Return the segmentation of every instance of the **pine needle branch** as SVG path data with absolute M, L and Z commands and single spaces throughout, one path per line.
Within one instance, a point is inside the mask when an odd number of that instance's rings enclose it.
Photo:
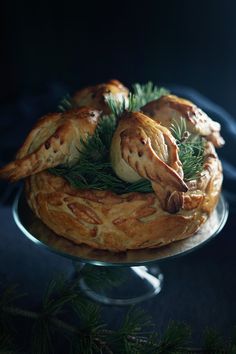
M 150 318 L 143 310 L 139 308 L 131 307 L 126 316 L 124 323 L 122 327 L 121 332 L 125 333 L 129 333 L 131 336 L 136 334 L 142 331 L 143 329 L 148 328 L 153 325 Z
M 18 286 L 17 284 L 13 284 L 13 285 L 0 289 L 1 291 L 0 304 L 0 308 L 3 307 L 7 306 L 22 297 L 26 296 L 26 294 L 24 293 L 20 293 L 18 290 Z
M 119 99 L 111 94 L 107 94 L 106 96 L 105 94 L 105 101 L 107 104 L 112 114 L 117 118 L 119 118 L 125 110 L 129 110 L 130 103 L 132 100 L 132 96 L 133 95 L 129 94 L 128 98 L 127 98 L 123 96 L 120 98 Z
M 119 194 L 133 192 L 142 192 L 146 193 L 153 192 L 150 182 L 147 180 L 143 180 L 133 183 L 128 183 L 122 180 L 117 176 L 115 174 L 109 160 L 109 150 L 113 134 L 116 126 L 116 122 L 114 116 L 109 117 L 105 116 L 101 120 L 93 136 L 88 136 L 87 140 L 82 142 L 81 157 L 77 163 L 71 167 L 67 166 L 57 166 L 59 167 L 49 169 L 49 172 L 65 178 L 73 187 L 80 189 L 86 189 L 109 190 Z
M 73 187 L 80 189 L 86 189 L 109 190 L 119 194 L 134 192 L 152 193 L 153 191 L 151 184 L 148 180 L 141 180 L 135 183 L 127 183 L 116 176 L 111 166 L 109 152 L 112 139 L 120 117 L 125 111 L 136 111 L 150 100 L 158 98 L 162 95 L 169 92 L 163 88 L 159 88 L 150 82 L 144 85 L 137 84 L 133 85 L 133 92 L 129 93 L 128 97 L 124 97 L 118 98 L 110 94 L 105 96 L 105 100 L 111 111 L 110 116 L 103 116 L 96 129 L 94 135 L 88 137 L 86 141 L 82 141 L 81 158 L 73 167 L 63 166 L 59 166 L 49 169 L 49 172 L 65 178 Z M 75 104 L 70 96 L 66 95 L 61 101 L 58 107 L 59 111 L 63 112 L 67 110 L 75 107 Z
M 149 82 L 143 85 L 138 83 L 134 84 L 132 88 L 133 90 L 129 93 L 128 97 L 117 98 L 111 94 L 105 96 L 105 100 L 111 111 L 118 119 L 122 114 L 126 111 L 132 112 L 139 111 L 142 106 L 151 101 L 160 98 L 160 97 L 169 93 L 169 91 L 162 87 L 155 86 L 152 82 Z
M 0 327 L 0 354 L 17 354 L 16 350 L 12 342 L 12 339 L 10 335 L 5 333 Z
M 49 172 L 64 178 L 74 187 L 80 189 L 85 189 L 108 190 L 118 194 L 123 194 L 132 192 L 153 193 L 153 190 L 150 181 L 142 179 L 138 182 L 128 183 L 122 180 L 114 173 L 110 160 L 110 149 L 112 138 L 121 115 L 126 111 L 138 111 L 143 105 L 168 93 L 166 89 L 155 86 L 152 82 L 142 85 L 137 83 L 133 85 L 133 92 L 129 93 L 129 97 L 117 97 L 110 94 L 106 95 L 105 99 L 111 111 L 110 115 L 101 118 L 93 136 L 88 136 L 86 141 L 82 141 L 81 156 L 78 162 L 72 166 L 59 166 L 49 169 Z M 171 128 L 172 133 L 176 139 L 179 149 L 179 157 L 183 167 L 185 181 L 197 178 L 202 171 L 203 167 L 203 160 L 204 144 L 202 138 L 189 133 L 186 127 L 186 123 L 184 119 L 180 119 L 179 121 L 174 123 Z M 59 105 L 60 111 L 65 111 L 74 107 L 73 99 L 69 96 L 65 96 Z
M 142 85 L 136 82 L 133 86 L 133 95 L 135 96 L 136 100 L 136 105 L 135 109 L 138 110 L 143 106 L 149 102 L 157 99 L 164 95 L 170 94 L 168 90 L 162 87 L 155 86 L 152 82 L 151 83 L 150 81 L 145 84 Z
M 119 286 L 126 281 L 126 273 L 124 269 L 116 268 L 111 269 L 110 267 L 100 267 L 96 271 L 95 273 L 93 270 L 93 266 L 87 265 L 87 266 L 83 268 L 80 272 L 80 276 L 81 276 L 86 279 L 86 283 L 90 288 L 91 286 L 97 290 L 106 289 L 113 287 L 117 287 Z
M 171 129 L 172 133 L 176 140 L 179 150 L 179 158 L 182 164 L 184 175 L 185 182 L 193 179 L 198 178 L 203 169 L 204 155 L 204 141 L 202 137 L 192 134 L 188 132 L 185 119 L 181 118 L 180 120 L 176 121 L 172 124 Z
M 80 292 L 76 289 L 78 285 L 75 281 L 72 285 L 65 281 L 63 274 L 61 276 L 54 279 L 50 282 L 45 292 L 42 303 L 42 313 L 45 317 L 50 315 L 53 316 L 58 315 L 62 313 L 66 305 L 71 303 L 78 298 L 79 293 Z
M 4 307 L 0 306 L 0 313 L 3 312 L 9 316 L 16 316 L 31 322 L 33 327 L 31 340 L 32 344 L 31 349 L 27 349 L 27 353 L 42 354 L 57 352 L 55 344 L 59 338 L 64 338 L 71 341 L 71 353 L 105 353 L 109 354 L 120 353 L 138 354 L 175 353 L 231 353 L 235 352 L 235 341 L 233 335 L 231 340 L 227 341 L 223 341 L 217 333 L 208 330 L 205 342 L 205 347 L 194 348 L 188 343 L 190 334 L 189 327 L 183 324 L 170 323 L 166 331 L 163 335 L 157 335 L 152 323 L 143 310 L 132 308 L 128 311 L 127 315 L 121 326 L 120 330 L 116 331 L 106 328 L 104 323 L 102 323 L 100 315 L 101 307 L 84 298 L 78 290 L 78 282 L 73 283 L 69 283 L 59 278 L 59 280 L 52 281 L 49 286 L 42 301 L 42 306 L 40 310 L 36 312 L 18 307 L 11 303 L 1 300 L 6 297 L 0 291 L 0 304 L 9 303 Z M 0 353 L 16 353 L 16 350 L 10 345 L 14 339 L 5 331 L 0 331 Z M 76 314 L 76 321 L 70 322 L 62 320 L 59 316 L 63 312 L 70 310 L 70 319 L 72 314 Z M 55 295 L 55 300 L 60 302 L 61 311 L 50 311 L 45 315 L 45 307 L 55 306 L 53 299 Z M 71 292 L 73 292 L 76 298 L 71 298 Z M 68 296 L 68 301 L 64 301 L 67 292 Z
M 57 108 L 59 112 L 65 112 L 71 109 L 76 108 L 77 108 L 77 106 L 75 102 L 74 103 L 70 95 L 68 94 L 64 96 L 59 103 L 59 104 Z
M 182 348 L 186 343 L 189 339 L 191 334 L 190 328 L 188 326 L 184 324 L 180 324 L 173 322 L 171 322 L 166 330 L 166 331 L 162 337 L 158 346 L 159 353 L 167 353 L 176 352 Z
M 208 351 L 209 352 L 215 353 L 218 352 L 223 352 L 224 348 L 225 348 L 225 344 L 222 337 L 220 335 L 217 331 L 212 328 L 207 328 L 204 334 L 204 349 Z
M 52 335 L 50 327 L 50 323 L 43 318 L 39 318 L 34 324 L 32 330 L 32 334 L 31 347 L 32 353 L 37 354 L 43 354 L 41 353 L 47 354 L 51 354 L 55 353 L 52 341 Z

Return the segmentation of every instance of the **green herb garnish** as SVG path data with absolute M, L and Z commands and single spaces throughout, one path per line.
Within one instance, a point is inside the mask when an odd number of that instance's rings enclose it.
M 111 165 L 109 162 L 97 163 L 92 163 L 88 161 L 79 161 L 77 164 L 69 168 L 69 167 L 58 166 L 57 168 L 50 169 L 49 171 L 56 175 L 63 177 L 74 187 L 80 189 L 110 190 L 118 194 L 122 194 L 126 193 L 135 192 L 152 193 L 153 191 L 151 184 L 148 180 L 142 180 L 132 183 L 125 182 L 115 175 Z
M 88 137 L 87 140 L 82 142 L 81 156 L 78 162 L 74 165 L 70 167 L 68 166 L 57 166 L 59 167 L 49 169 L 49 172 L 65 178 L 74 187 L 80 189 L 110 190 L 118 194 L 134 192 L 153 192 L 151 184 L 148 180 L 142 180 L 132 183 L 128 183 L 120 179 L 113 171 L 109 158 L 109 154 L 112 137 L 117 123 L 114 115 L 109 116 L 104 116 L 100 121 L 95 131 L 94 135 Z
M 136 98 L 136 111 L 149 102 L 159 98 L 164 95 L 170 94 L 168 90 L 162 87 L 155 86 L 150 80 L 147 84 L 142 85 L 136 82 L 133 86 L 133 94 Z
M 187 131 L 186 122 L 184 118 L 181 118 L 179 122 L 175 121 L 173 125 L 172 123 L 171 129 L 172 133 L 176 140 L 177 144 L 179 148 L 179 158 L 182 163 L 183 167 L 184 176 L 184 180 L 188 181 L 197 178 L 203 169 L 204 151 L 204 142 L 203 138 L 197 135 L 192 134 Z
M 111 111 L 110 115 L 101 118 L 93 136 L 88 136 L 86 141 L 82 141 L 81 155 L 79 161 L 71 167 L 67 166 L 59 166 L 49 169 L 49 172 L 65 178 L 73 187 L 80 189 L 110 190 L 118 194 L 134 192 L 139 192 L 148 193 L 153 191 L 150 181 L 143 179 L 133 183 L 129 183 L 122 180 L 116 175 L 112 168 L 110 161 L 110 149 L 112 138 L 118 123 L 120 116 L 126 111 L 138 111 L 143 105 L 168 93 L 166 89 L 155 86 L 150 82 L 144 85 L 136 84 L 133 85 L 133 91 L 129 94 L 128 98 L 118 99 L 110 94 L 105 97 L 106 101 Z M 183 165 L 184 179 L 189 180 L 197 177 L 202 170 L 203 162 L 203 139 L 187 132 L 185 119 L 181 119 L 178 123 L 173 124 L 171 129 L 179 147 L 179 157 Z M 66 96 L 61 102 L 58 108 L 63 112 L 69 109 L 74 108 L 74 104 L 70 96 Z
M 106 100 L 109 107 L 113 113 L 118 117 L 125 111 L 133 111 L 131 112 L 139 111 L 141 107 L 151 101 L 159 98 L 164 95 L 168 95 L 169 91 L 162 87 L 155 86 L 152 82 L 147 82 L 149 83 L 143 85 L 136 83 L 132 86 L 133 91 L 129 93 L 128 99 L 123 98 L 123 100 L 118 101 L 111 95 L 107 95 Z
M 68 94 L 64 96 L 59 103 L 58 107 L 57 108 L 59 112 L 65 112 L 69 110 L 77 107 L 77 106 L 72 100 L 71 96 Z

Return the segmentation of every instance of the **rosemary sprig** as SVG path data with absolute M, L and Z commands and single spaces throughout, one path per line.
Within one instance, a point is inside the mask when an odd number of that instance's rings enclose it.
M 184 178 L 187 181 L 197 178 L 203 169 L 204 155 L 204 141 L 202 137 L 192 134 L 187 131 L 186 122 L 184 118 L 182 118 L 178 121 L 176 121 L 172 124 L 171 129 L 172 133 L 176 140 L 177 144 L 179 148 L 179 157 L 181 162 L 183 166 Z

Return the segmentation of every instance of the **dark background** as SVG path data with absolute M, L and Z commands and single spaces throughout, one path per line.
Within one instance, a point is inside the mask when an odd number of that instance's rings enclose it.
M 93 84 L 115 77 L 128 85 L 134 82 L 145 82 L 151 79 L 154 83 L 168 86 L 177 85 L 192 87 L 221 106 L 232 115 L 233 121 L 236 116 L 236 92 L 235 88 L 236 68 L 236 4 L 235 0 L 216 1 L 144 1 L 140 4 L 136 2 L 112 1 L 107 2 L 97 1 L 57 2 L 11 1 L 3 0 L 0 4 L 0 126 L 0 164 L 8 162 L 13 156 L 33 122 L 44 113 L 54 110 L 61 95 L 86 85 Z M 231 208 L 231 214 L 227 225 L 218 238 L 198 251 L 178 259 L 165 262 L 161 265 L 165 275 L 165 286 L 159 297 L 147 302 L 142 306 L 153 316 L 158 327 L 165 328 L 170 320 L 185 321 L 192 326 L 196 345 L 199 341 L 205 326 L 216 327 L 222 334 L 229 335 L 236 322 L 235 238 L 235 209 Z M 12 219 L 10 203 L 14 194 L 6 185 L 0 182 L 0 214 L 1 223 L 0 238 L 0 277 L 8 282 L 18 282 L 31 296 L 30 305 L 35 306 L 46 283 L 52 276 L 63 269 L 70 272 L 71 262 L 40 249 L 22 236 Z M 111 325 L 118 322 L 125 310 L 104 307 L 104 316 Z M 229 140 L 223 154 L 234 164 L 235 160 L 234 154 L 235 136 Z M 235 177 L 226 179 L 225 186 L 230 196 L 235 191 Z M 216 118 L 223 116 L 220 111 Z M 227 133 L 226 125 L 222 128 Z M 189 93 L 188 88 L 183 91 Z
M 218 1 L 144 1 L 140 2 L 126 1 L 66 1 L 62 2 L 48 1 L 35 2 L 31 1 L 13 1 L 2 0 L 0 7 L 1 50 L 0 59 L 0 72 L 1 78 L 0 97 L 2 101 L 16 96 L 25 91 L 36 92 L 43 90 L 51 83 L 66 83 L 72 89 L 92 83 L 100 82 L 110 78 L 117 78 L 127 84 L 134 82 L 152 80 L 156 83 L 168 84 L 176 83 L 193 87 L 227 108 L 231 113 L 236 114 L 235 92 L 236 60 L 236 4 L 234 0 Z

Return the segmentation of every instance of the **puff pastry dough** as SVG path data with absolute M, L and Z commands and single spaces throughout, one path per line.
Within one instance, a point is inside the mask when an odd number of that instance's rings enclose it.
M 220 129 L 221 127 L 219 123 L 214 121 L 205 113 L 199 108 L 191 102 L 185 99 L 172 95 L 165 95 L 156 100 L 150 102 L 140 109 L 150 117 L 154 119 L 158 122 L 164 125 L 165 127 L 170 128 L 171 124 L 177 121 L 181 118 L 185 118 L 186 122 L 187 130 L 191 133 L 198 134 L 204 137 L 213 143 L 215 147 L 220 147 L 224 144 L 224 140 L 220 134 Z
M 71 165 L 79 159 L 82 146 L 82 141 L 86 140 L 87 136 L 93 134 L 97 125 L 101 112 L 85 107 L 61 113 L 49 114 L 39 120 L 27 137 L 23 145 L 18 152 L 16 156 L 16 160 L 12 162 L 0 169 L 0 177 L 8 179 L 12 181 L 16 181 L 46 169 L 54 167 L 60 164 L 66 164 Z
M 171 213 L 177 212 L 183 206 L 183 200 L 181 192 L 185 192 L 189 189 L 183 180 L 183 172 L 181 163 L 178 156 L 178 149 L 173 137 L 168 129 L 162 126 L 143 114 L 138 112 L 133 113 L 126 113 L 120 120 L 119 124 L 113 137 L 111 148 L 111 161 L 115 172 L 120 178 L 129 182 L 133 182 L 143 178 L 147 179 L 151 181 L 152 187 L 158 197 L 163 209 Z
M 17 154 L 15 161 L 0 169 L 0 177 L 15 181 L 25 177 L 26 198 L 31 208 L 42 221 L 59 236 L 64 237 L 77 244 L 86 244 L 94 248 L 118 252 L 133 249 L 158 247 L 193 235 L 207 219 L 217 204 L 223 179 L 221 163 L 214 148 L 225 143 L 220 135 L 220 125 L 212 120 L 191 102 L 172 95 L 164 96 L 157 100 L 150 102 L 142 108 L 142 112 L 124 113 L 119 122 L 113 137 L 110 152 L 113 169 L 121 179 L 130 182 L 147 179 L 152 183 L 153 193 L 130 193 L 118 195 L 110 191 L 86 190 L 75 189 L 63 178 L 50 174 L 47 169 L 63 163 L 72 164 L 80 158 L 81 141 L 94 132 L 101 115 L 110 113 L 105 98 L 107 94 L 113 95 L 119 100 L 128 97 L 128 89 L 115 79 L 106 83 L 80 90 L 72 97 L 78 108 L 67 112 L 50 114 L 40 119 L 28 136 Z M 182 167 L 178 154 L 178 148 L 169 128 L 174 121 L 181 117 L 185 118 L 188 131 L 205 137 L 203 170 L 198 178 L 187 182 L 185 181 Z
M 79 107 L 84 106 L 88 106 L 100 110 L 102 110 L 104 114 L 109 114 L 110 110 L 106 102 L 106 96 L 111 95 L 117 100 L 121 102 L 127 98 L 129 91 L 122 83 L 117 80 L 111 80 L 105 83 L 93 86 L 87 87 L 81 90 L 76 92 L 73 97 L 74 103 Z

